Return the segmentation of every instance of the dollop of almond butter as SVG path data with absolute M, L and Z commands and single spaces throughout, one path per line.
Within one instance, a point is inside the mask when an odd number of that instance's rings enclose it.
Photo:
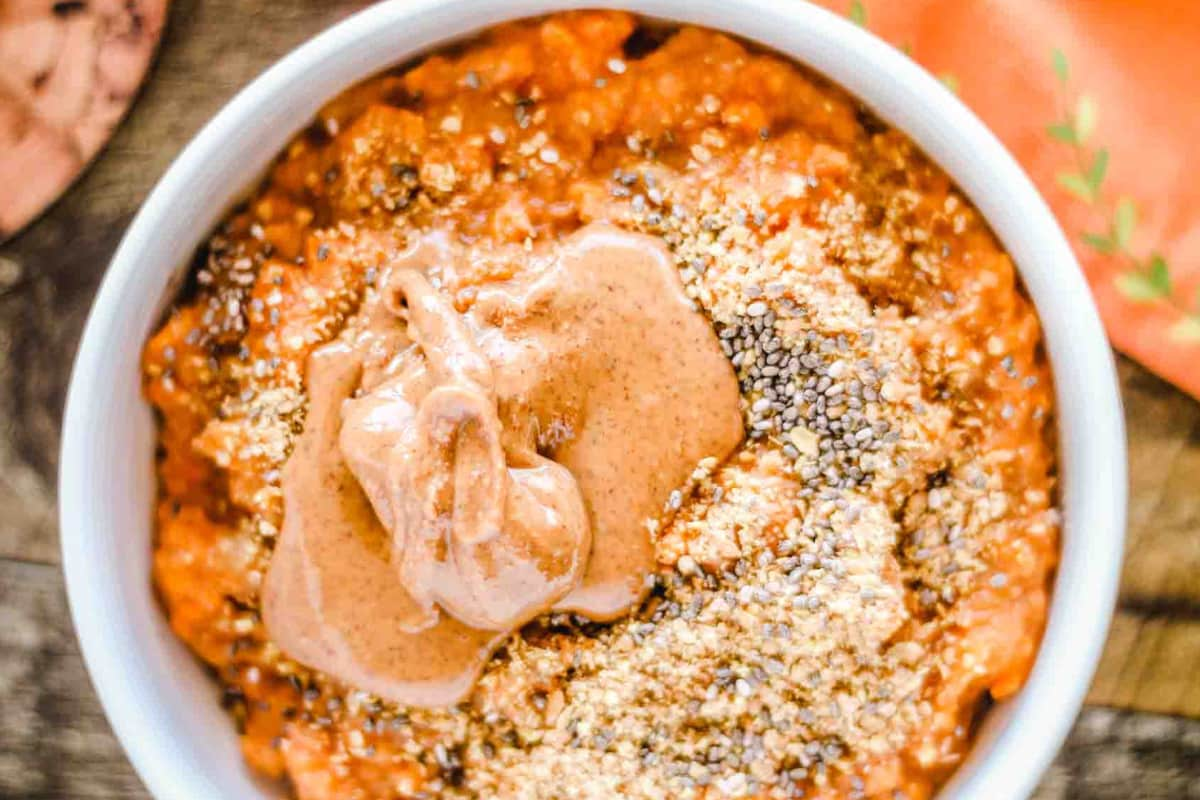
M 739 444 L 743 433 L 736 379 L 709 324 L 687 299 L 670 255 L 658 240 L 595 223 L 558 245 L 517 278 L 481 289 L 469 311 L 460 314 L 426 273 L 445 254 L 430 242 L 419 242 L 397 257 L 342 338 L 314 352 L 307 367 L 309 410 L 305 428 L 284 471 L 285 522 L 266 580 L 263 615 L 274 639 L 291 657 L 345 681 L 404 704 L 432 706 L 461 702 L 494 649 L 526 622 L 551 609 L 572 611 L 600 621 L 616 619 L 642 600 L 654 559 L 647 525 L 703 458 L 725 459 Z

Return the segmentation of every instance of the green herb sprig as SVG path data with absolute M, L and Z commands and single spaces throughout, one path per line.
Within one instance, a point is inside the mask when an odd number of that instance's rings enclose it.
M 1103 190 L 1109 162 L 1109 151 L 1103 147 L 1090 148 L 1089 142 L 1095 130 L 1099 112 L 1095 101 L 1086 94 L 1081 94 L 1072 106 L 1069 102 L 1070 65 L 1064 53 L 1056 48 L 1052 54 L 1052 63 L 1062 98 L 1059 120 L 1047 126 L 1047 134 L 1054 140 L 1069 146 L 1073 152 L 1075 167 L 1056 174 L 1057 184 L 1077 199 L 1097 209 L 1109 221 L 1107 230 L 1083 233 L 1081 237 L 1084 244 L 1098 253 L 1119 259 L 1127 266 L 1115 279 L 1115 287 L 1127 299 L 1140 303 L 1163 302 L 1176 309 L 1182 318 L 1168 330 L 1173 339 L 1200 342 L 1200 291 L 1190 307 L 1176 294 L 1169 263 L 1161 253 L 1155 252 L 1141 259 L 1130 248 L 1138 221 L 1138 206 L 1132 198 L 1122 195 L 1114 199 Z
M 849 19 L 861 27 L 866 28 L 868 24 L 866 8 L 862 0 L 851 0 L 849 7 L 848 14 Z

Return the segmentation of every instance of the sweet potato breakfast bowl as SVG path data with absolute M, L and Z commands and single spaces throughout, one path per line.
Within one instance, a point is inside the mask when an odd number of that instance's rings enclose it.
M 999 141 L 943 86 L 897 50 L 837 16 L 799 1 L 394 0 L 370 7 L 294 51 L 238 95 L 191 142 L 151 193 L 114 256 L 83 334 L 66 405 L 60 488 L 64 566 L 73 618 L 92 679 L 115 732 L 156 798 L 582 797 L 1027 798 L 1071 726 L 1098 660 L 1115 597 L 1125 524 L 1125 447 L 1113 362 L 1086 284 L 1047 206 Z

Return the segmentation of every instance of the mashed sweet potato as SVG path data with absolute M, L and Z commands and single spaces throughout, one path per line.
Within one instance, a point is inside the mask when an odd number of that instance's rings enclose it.
M 979 712 L 1020 688 L 1037 650 L 1057 548 L 1052 393 L 1037 320 L 1004 250 L 944 173 L 846 94 L 791 62 L 708 30 L 652 30 L 627 14 L 589 11 L 502 26 L 463 46 L 367 81 L 332 101 L 283 153 L 259 189 L 225 221 L 198 257 L 192 285 L 145 348 L 145 392 L 161 417 L 155 581 L 174 630 L 216 673 L 254 769 L 286 779 L 300 800 L 427 797 L 690 797 L 927 798 L 961 760 Z M 521 274 L 531 253 L 598 219 L 663 238 L 676 260 L 688 295 L 711 322 L 739 378 L 747 442 L 728 462 L 703 465 L 652 525 L 659 570 L 650 599 L 632 616 L 604 626 L 558 613 L 528 626 L 492 659 L 469 701 L 449 709 L 404 709 L 304 668 L 274 646 L 259 616 L 260 586 L 282 524 L 280 472 L 305 418 L 304 358 L 339 333 L 398 249 L 414 234 L 443 236 L 456 256 L 438 272 L 438 289 L 465 310 L 480 286 Z

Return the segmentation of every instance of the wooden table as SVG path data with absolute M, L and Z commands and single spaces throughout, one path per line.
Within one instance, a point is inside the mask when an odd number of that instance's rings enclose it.
M 0 799 L 143 798 L 147 796 L 112 736 L 84 672 L 66 610 L 60 572 L 54 504 L 59 422 L 70 364 L 91 298 L 117 241 L 150 187 L 196 130 L 241 86 L 289 49 L 359 5 L 353 0 L 308 0 L 263 4 L 250 0 L 176 0 L 158 63 L 134 110 L 102 157 L 51 211 L 16 240 L 0 247 Z M 1062 755 L 1039 789 L 1038 800 L 1075 798 L 1200 799 L 1200 459 L 1200 404 L 1123 359 L 1120 368 L 1130 438 L 1131 498 L 1128 553 L 1119 612 L 1089 703 Z

